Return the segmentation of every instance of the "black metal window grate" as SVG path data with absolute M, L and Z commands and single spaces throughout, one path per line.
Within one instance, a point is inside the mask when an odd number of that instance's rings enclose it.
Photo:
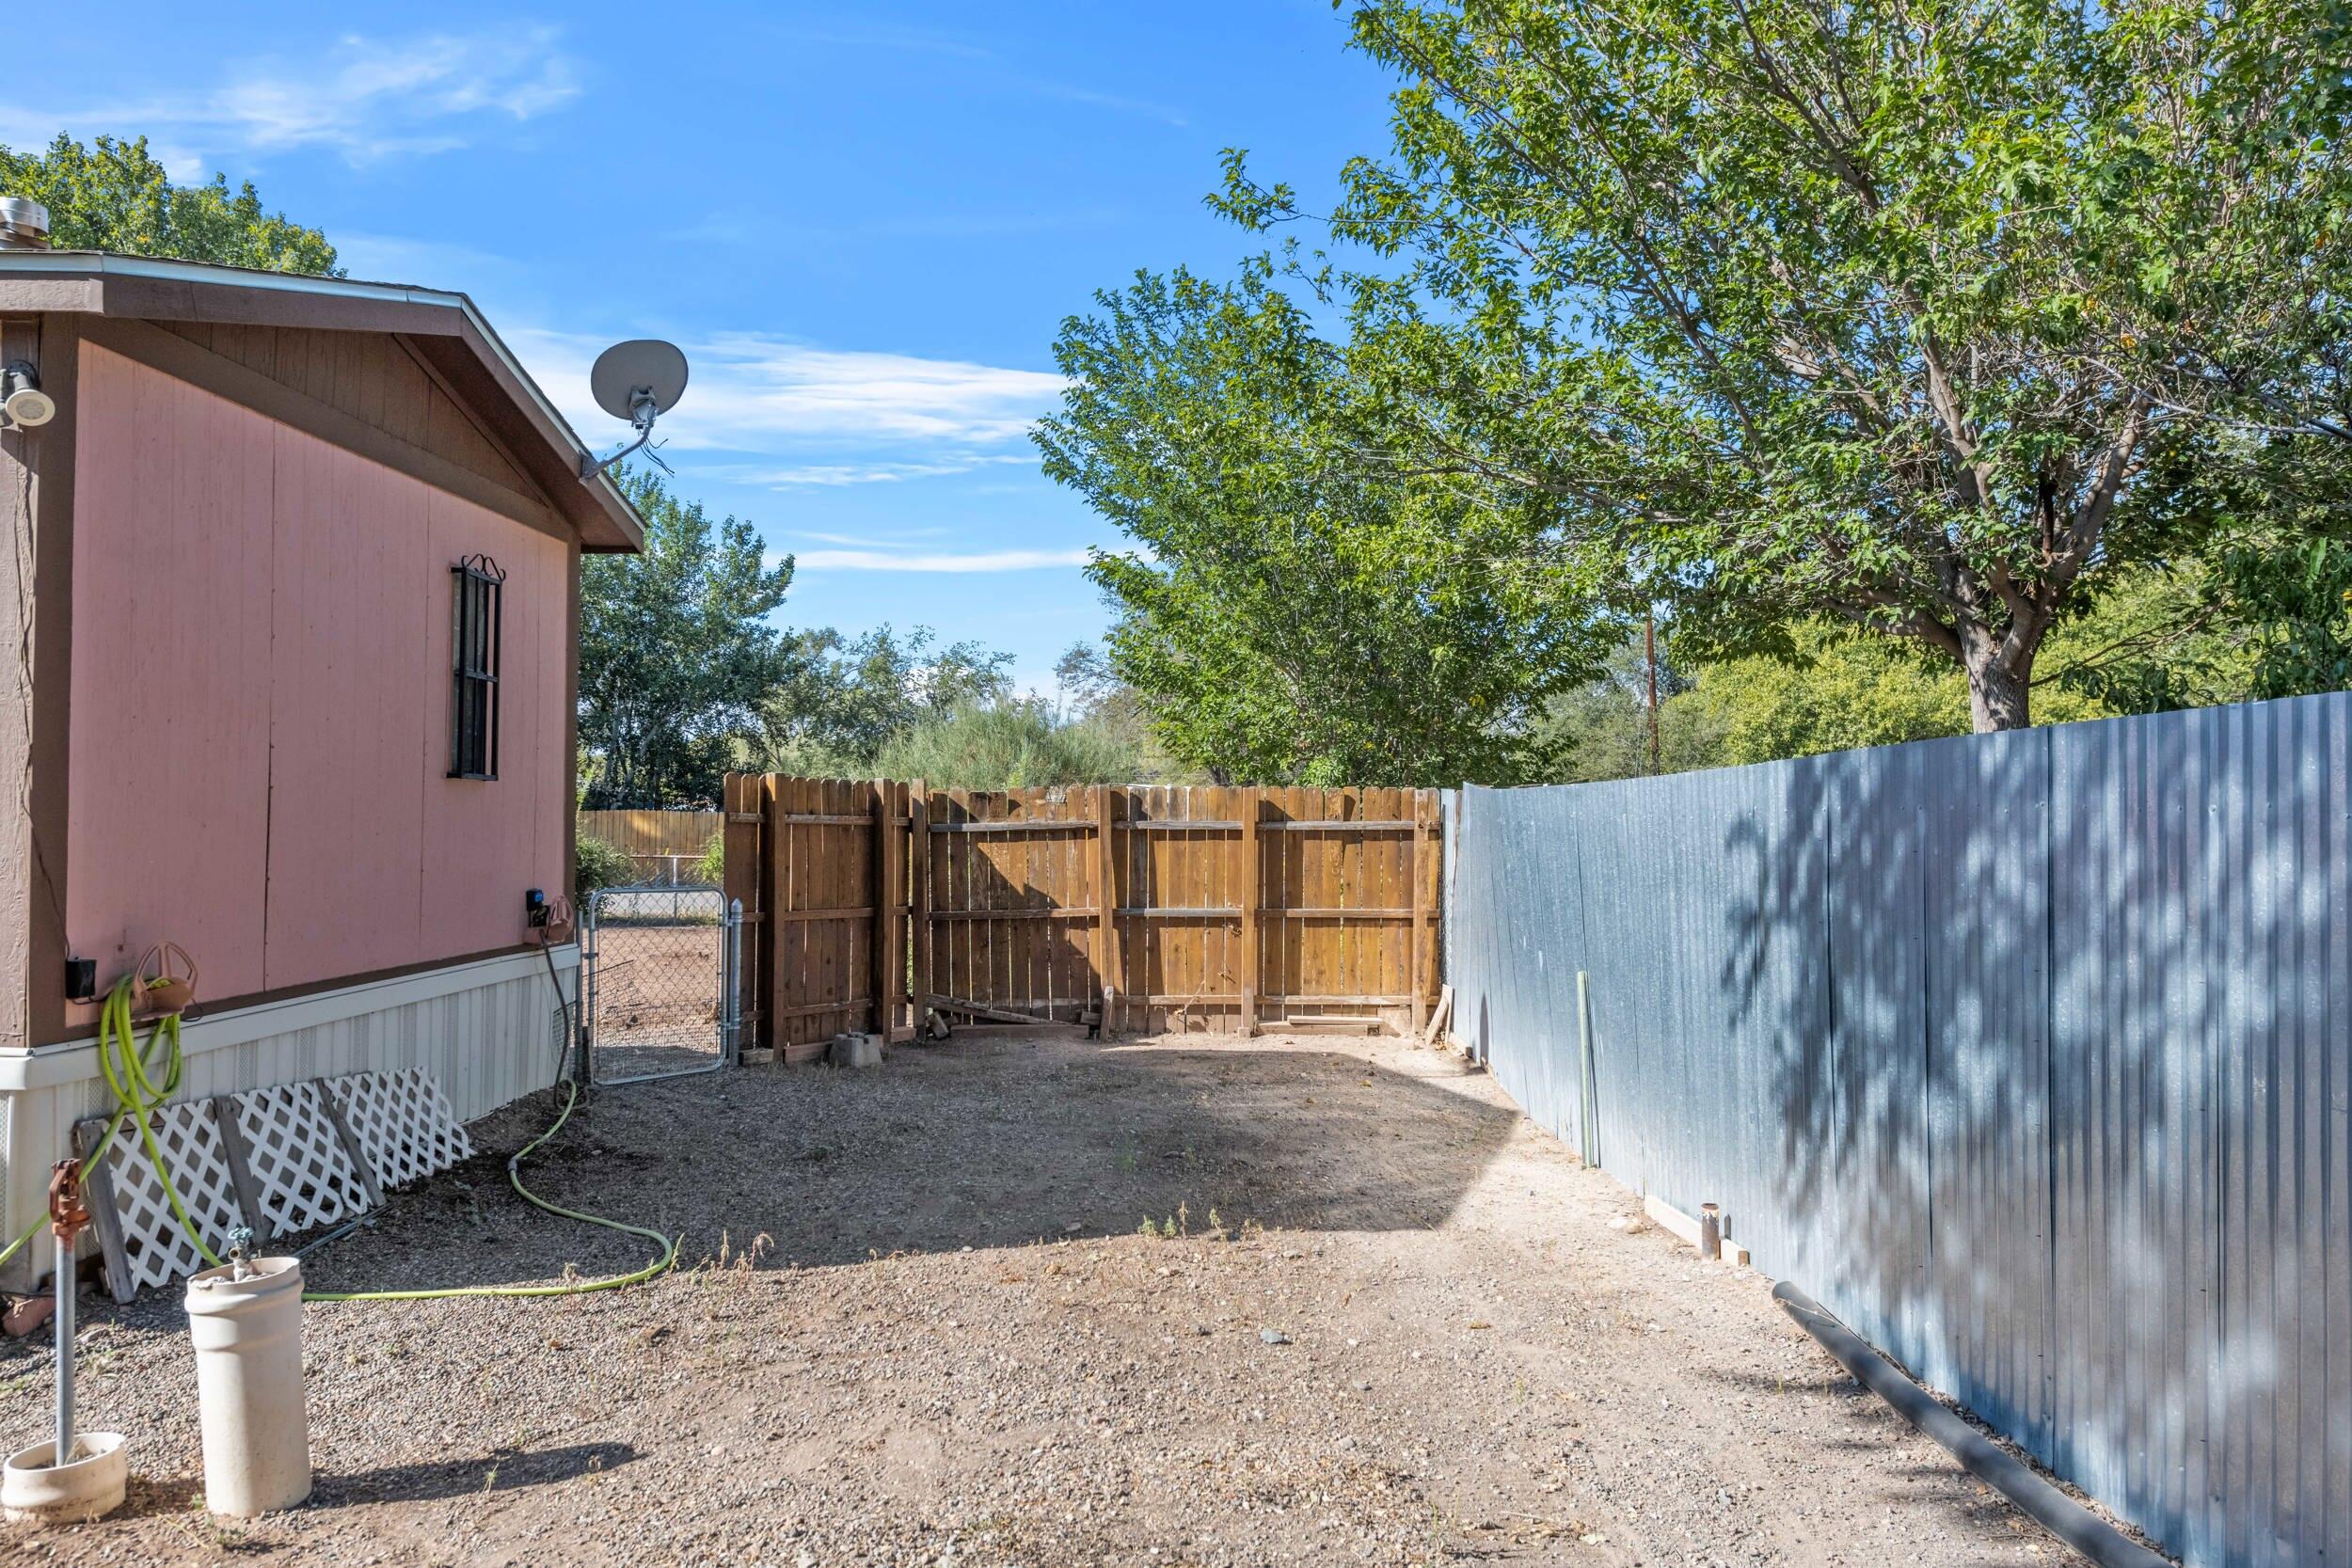
M 502 621 L 502 589 L 505 574 L 487 554 L 465 557 L 453 565 L 452 740 L 450 778 L 494 780 L 498 771 L 500 703 L 499 687 Z

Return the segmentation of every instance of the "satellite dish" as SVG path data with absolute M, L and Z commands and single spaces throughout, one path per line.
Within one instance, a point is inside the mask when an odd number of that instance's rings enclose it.
M 690 374 L 685 356 L 675 345 L 661 340 L 632 340 L 612 345 L 597 357 L 589 377 L 593 397 L 603 410 L 616 419 L 636 421 L 640 398 L 651 398 L 656 415 L 667 412 L 681 398 Z
M 690 375 L 686 356 L 675 344 L 660 340 L 630 340 L 612 345 L 597 356 L 590 374 L 590 390 L 598 406 L 613 417 L 630 421 L 637 437 L 620 451 L 600 462 L 583 457 L 582 479 L 590 479 L 645 446 L 657 419 L 680 401 Z

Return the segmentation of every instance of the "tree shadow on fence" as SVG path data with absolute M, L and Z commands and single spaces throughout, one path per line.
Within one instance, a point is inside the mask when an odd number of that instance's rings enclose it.
M 1491 1037 L 1497 1074 L 1548 1126 L 1573 1135 L 1573 973 L 1590 974 L 1601 1152 L 1613 1175 L 1686 1206 L 1716 1200 L 1766 1271 L 1795 1279 L 1915 1370 L 2193 1560 L 2272 1564 L 2352 1553 L 2352 1359 L 2324 1354 L 2352 1327 L 2352 1275 L 2336 1231 L 2351 1206 L 2343 1019 L 2352 1014 L 2346 785 L 2352 698 L 2333 696 L 1913 745 L 1668 779 L 1471 797 L 1463 832 L 1457 1002 Z
M 2352 1270 L 2318 1218 L 2345 1213 L 2345 751 L 2346 698 L 2315 698 L 1856 752 L 1781 768 L 1777 799 L 1728 820 L 1724 846 L 1741 890 L 1724 913 L 1739 960 L 1719 969 L 1735 1054 L 1772 1086 L 1778 1148 L 1763 1172 L 1787 1245 L 1776 1263 L 1912 1369 L 2193 1561 L 2311 1562 L 2352 1550 L 2342 1477 L 2352 1473 L 2352 1374 L 2318 1350 L 2352 1324 Z

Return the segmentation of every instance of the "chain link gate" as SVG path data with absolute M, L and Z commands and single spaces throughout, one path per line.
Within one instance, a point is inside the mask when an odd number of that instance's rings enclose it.
M 589 897 L 582 923 L 582 991 L 580 1041 L 588 1082 L 603 1086 L 713 1071 L 739 1060 L 740 1016 L 737 977 L 740 972 L 741 905 L 707 885 L 642 884 L 598 890 Z

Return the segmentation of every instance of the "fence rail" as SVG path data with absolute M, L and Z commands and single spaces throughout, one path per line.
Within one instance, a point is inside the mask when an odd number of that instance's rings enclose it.
M 1435 989 L 1438 823 L 1434 791 L 1092 786 L 993 792 L 928 789 L 922 785 L 731 774 L 726 784 L 727 891 L 746 903 L 755 1039 L 793 1053 L 850 1026 L 911 1032 L 927 1008 L 978 1017 L 1065 1019 L 1100 1007 L 1117 1030 L 1244 1030 L 1360 1015 L 1396 1030 L 1419 1027 Z
M 2352 1559 L 2352 696 L 2334 695 L 1897 747 L 1669 778 L 1516 791 L 1464 790 L 1449 813 L 1448 975 L 1455 990 L 1454 1026 L 1529 1114 L 1632 1186 L 1686 1209 L 1715 1201 L 1760 1269 L 1799 1282 L 1863 1334 L 2198 1568 L 2274 1568 Z

